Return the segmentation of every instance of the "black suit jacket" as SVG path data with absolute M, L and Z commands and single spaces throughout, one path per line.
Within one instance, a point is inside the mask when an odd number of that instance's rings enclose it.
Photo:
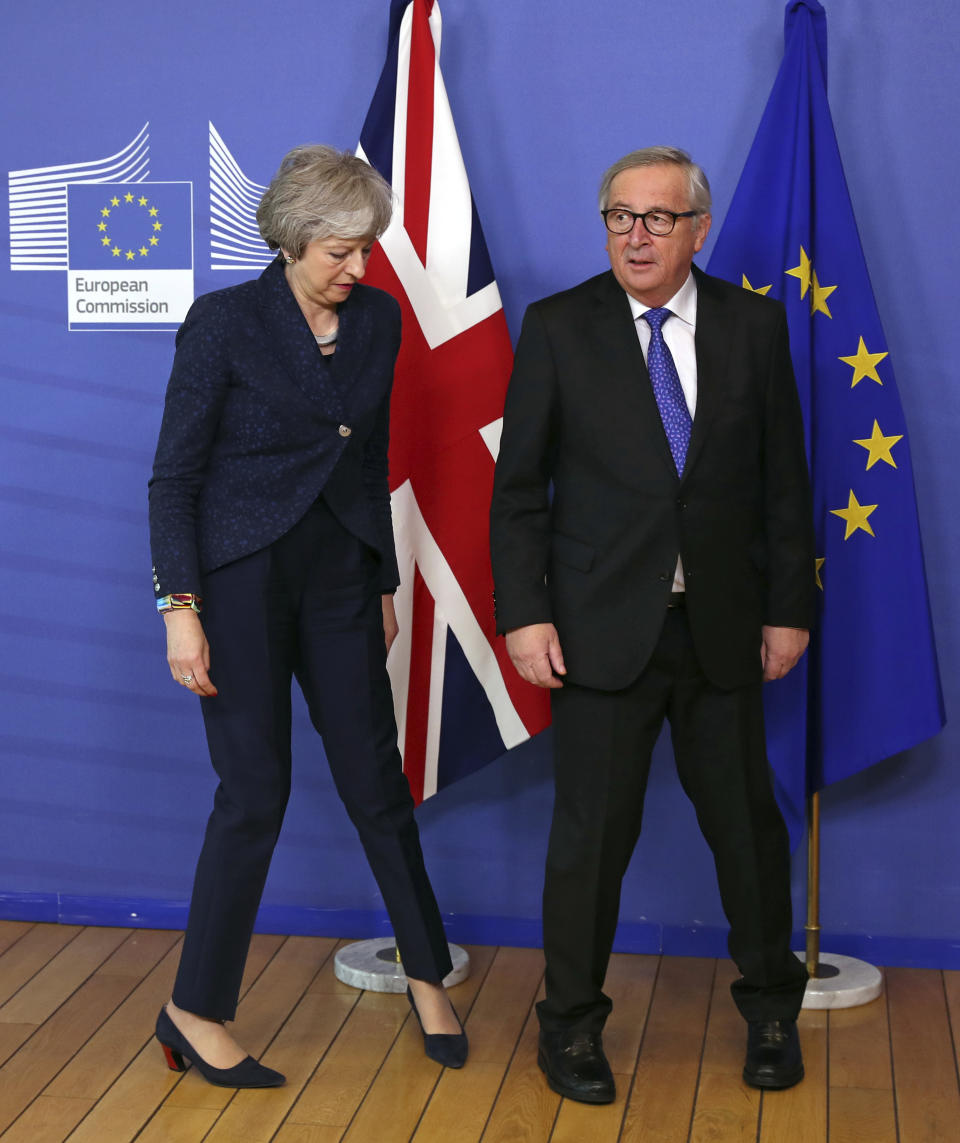
M 358 283 L 340 306 L 337 350 L 325 359 L 286 281 L 279 258 L 256 280 L 198 297 L 180 329 L 150 486 L 150 520 L 156 594 L 199 592 L 201 575 L 274 542 L 298 521 L 321 492 L 341 522 L 380 554 L 382 592 L 393 591 L 398 582 L 387 475 L 389 400 L 400 336 L 400 310 L 395 300 L 384 292 Z
M 814 544 L 802 420 L 789 352 L 785 310 L 776 302 L 697 271 L 697 406 L 684 474 L 676 474 L 626 295 L 610 271 L 527 308 L 507 397 L 491 517 L 492 551 L 498 631 L 550 620 L 557 627 L 570 680 L 599 689 L 617 690 L 631 683 L 645 667 L 662 628 L 678 552 L 683 560 L 689 622 L 703 671 L 714 684 L 727 689 L 759 680 L 761 625 L 810 627 L 814 608 Z

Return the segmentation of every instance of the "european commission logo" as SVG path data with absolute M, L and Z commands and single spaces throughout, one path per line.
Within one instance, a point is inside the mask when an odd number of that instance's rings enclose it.
M 177 328 L 193 300 L 192 193 L 191 183 L 122 183 L 70 184 L 67 189 L 68 231 L 68 323 L 70 328 Z
M 106 159 L 87 163 L 9 172 L 11 270 L 66 270 L 69 330 L 175 330 L 181 324 L 193 299 L 193 199 L 191 182 L 149 182 L 149 124 L 125 149 Z

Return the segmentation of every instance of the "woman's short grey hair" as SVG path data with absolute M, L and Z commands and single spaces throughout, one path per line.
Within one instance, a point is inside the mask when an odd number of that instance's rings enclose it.
M 389 185 L 376 170 L 354 154 L 323 145 L 303 145 L 294 148 L 286 155 L 261 200 L 257 212 L 260 233 L 270 249 L 282 249 L 292 257 L 299 258 L 307 244 L 314 240 L 332 237 L 351 239 L 380 236 L 388 226 L 393 208 L 393 195 Z
M 703 215 L 710 212 L 712 200 L 708 179 L 700 166 L 693 162 L 689 154 L 677 148 L 658 146 L 653 146 L 629 153 L 615 163 L 604 173 L 599 190 L 599 203 L 601 211 L 607 208 L 612 181 L 621 173 L 634 168 L 666 164 L 678 166 L 685 172 L 689 185 L 689 208 Z

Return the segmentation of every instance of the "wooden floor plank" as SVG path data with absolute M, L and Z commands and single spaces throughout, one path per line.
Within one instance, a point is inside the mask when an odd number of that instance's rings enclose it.
M 395 1039 L 409 1011 L 404 997 L 364 992 L 288 1116 L 288 1123 L 338 1127 L 343 1131 L 348 1126 Z
M 138 1143 L 196 1143 L 204 1138 L 216 1120 L 218 1114 L 216 1110 L 198 1107 L 175 1107 L 165 1106 L 158 1111 L 137 1138 Z
M 0 1023 L 0 1067 L 37 1031 L 37 1025 L 32 1023 L 16 1024 L 6 1024 Z
M 3 1143 L 61 1143 L 92 1107 L 94 1101 L 86 1099 L 67 1099 L 41 1096 L 34 1100 L 3 1135 Z
M 171 1072 L 162 1062 L 161 1050 L 151 1041 L 131 1061 L 68 1138 L 70 1143 L 127 1143 L 134 1139 L 169 1092 L 181 1079 L 180 1073 Z
M 125 977 L 94 975 L 85 982 L 31 1037 L 0 1069 L 0 1133 L 4 1130 L 29 1104 L 122 1001 L 134 985 Z
M 829 1103 L 829 1143 L 897 1143 L 896 1110 L 892 1090 L 860 1089 L 849 1086 L 830 1088 Z
M 344 1137 L 345 1143 L 365 1143 L 370 1139 L 385 1143 L 407 1143 L 417 1129 L 420 1118 L 442 1075 L 441 1067 L 425 1056 L 422 1033 L 415 1017 L 411 1011 Z M 497 992 L 504 1004 L 527 991 L 527 1005 L 536 990 L 542 969 L 542 958 L 526 950 L 509 950 L 515 955 L 498 968 L 501 953 L 497 952 L 486 976 L 474 970 L 466 980 L 448 991 L 461 1019 L 466 1018 L 468 1034 L 472 1039 L 471 1056 L 476 1052 L 476 1060 L 481 1063 L 486 1055 L 499 1053 L 509 1058 L 503 1048 L 503 1024 L 508 1023 L 503 1006 L 497 1003 Z M 489 1018 L 498 1012 L 501 1020 L 495 1028 L 490 1026 Z M 490 999 L 482 1004 L 477 995 L 486 996 L 488 987 Z M 508 983 L 507 989 L 497 987 Z
M 943 979 L 940 971 L 902 968 L 885 969 L 900 1143 L 937 1143 L 960 1138 L 960 1097 Z
M 537 1064 L 537 1052 L 539 1025 L 535 1010 L 532 1006 L 486 1128 L 482 1137 L 483 1143 L 545 1143 L 550 1137 L 561 1101 L 560 1096 L 550 1090 Z M 537 998 L 542 998 L 542 987 Z
M 263 1055 L 287 1016 L 307 990 L 337 944 L 333 938 L 288 937 L 244 997 L 238 1008 L 235 1030 L 237 1038 L 256 1059 Z M 222 1110 L 233 1097 L 234 1089 L 215 1087 L 204 1080 L 197 1069 L 191 1068 L 166 1100 L 166 1105 L 180 1107 L 197 1107 Z
M 698 958 L 662 958 L 633 1085 L 629 1098 L 622 1136 L 623 1143 L 639 1143 L 649 1138 L 648 1124 L 658 1124 L 657 1143 L 686 1143 L 691 1126 L 699 1067 L 714 979 L 715 961 Z
M 500 949 L 484 949 L 487 967 L 478 963 L 478 950 L 471 951 L 472 965 L 471 978 L 482 983 L 466 1022 L 470 1045 L 470 1056 L 465 1069 L 444 1071 L 413 1138 L 416 1143 L 431 1143 L 436 1140 L 447 1140 L 451 1143 L 476 1143 L 482 1133 L 542 978 L 543 960 L 540 950 Z M 460 1010 L 461 1020 L 467 1014 Z
M 62 926 L 54 924 L 37 924 L 0 957 L 0 1004 L 4 1003 L 28 981 L 45 967 L 47 963 L 83 931 L 80 926 Z
M 731 961 L 723 960 L 717 964 L 700 1072 L 690 1143 L 752 1143 L 756 1140 L 761 1101 L 759 1092 L 745 1084 L 742 1077 L 747 1028 L 730 994 L 730 983 L 740 975 Z
M 35 926 L 32 922 L 0 920 L 0 956 L 4 953 L 9 947 L 19 940 Z
M 801 1083 L 785 1091 L 767 1091 L 762 1094 L 760 1143 L 823 1143 L 827 1138 L 827 1044 L 828 1022 L 826 1011 L 802 1011 L 798 1021 L 806 1077 Z
M 342 1137 L 344 1129 L 337 1126 L 323 1125 L 292 1124 L 288 1123 L 283 1125 L 274 1138 L 274 1143 L 338 1143 Z
M 89 928 L 80 933 L 75 940 L 58 954 L 8 1001 L 0 1007 L 0 1022 L 41 1024 L 112 955 L 130 934 L 130 929 Z
M 829 1131 L 832 1142 L 851 1143 L 858 1139 L 868 1139 L 873 1143 L 895 1143 L 897 1133 L 886 997 L 882 996 L 869 1004 L 847 1009 L 831 1010 L 829 1014 Z
M 143 932 L 126 942 L 128 956 L 136 951 L 139 962 L 134 976 L 132 963 L 129 978 L 136 984 L 129 995 L 45 1089 L 45 1095 L 66 1098 L 99 1099 L 122 1071 L 152 1037 L 157 1012 L 169 995 L 180 952 L 180 935 L 175 932 Z M 109 969 L 109 961 L 97 975 L 111 976 L 120 975 Z M 157 1047 L 156 1059 L 159 1066 L 162 1057 Z

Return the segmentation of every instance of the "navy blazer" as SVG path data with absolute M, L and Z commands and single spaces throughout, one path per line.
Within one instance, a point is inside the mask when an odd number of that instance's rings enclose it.
M 814 540 L 802 418 L 790 357 L 785 310 L 781 304 L 693 269 L 697 284 L 697 403 L 684 473 L 678 477 L 665 435 L 626 294 L 609 271 L 527 308 L 507 396 L 491 517 L 498 631 L 549 621 L 556 624 L 570 680 L 600 690 L 619 690 L 637 678 L 654 650 L 664 619 L 678 552 L 683 560 L 689 625 L 705 675 L 725 690 L 760 680 L 761 625 L 810 628 L 814 615 Z
M 339 520 L 380 555 L 380 591 L 391 592 L 399 582 L 391 519 L 387 466 L 390 394 L 400 339 L 400 311 L 396 300 L 382 291 L 358 283 L 340 306 L 337 352 L 324 358 L 286 280 L 279 257 L 257 279 L 197 297 L 179 331 L 149 492 L 155 594 L 201 593 L 200 576 L 273 543 L 297 522 L 321 493 Z

